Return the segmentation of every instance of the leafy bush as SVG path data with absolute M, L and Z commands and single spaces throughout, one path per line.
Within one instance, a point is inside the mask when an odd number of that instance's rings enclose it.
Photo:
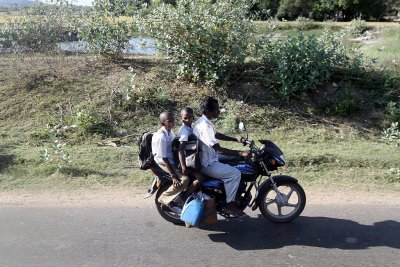
M 332 100 L 325 108 L 323 108 L 324 112 L 329 115 L 340 116 L 345 117 L 357 111 L 359 111 L 360 107 L 359 106 L 360 103 L 349 94 L 349 92 L 345 92 L 345 94 L 341 97 L 337 99 Z
M 111 4 L 111 1 L 105 1 L 95 0 L 93 9 L 88 12 L 82 12 L 80 16 L 75 22 L 74 27 L 79 34 L 81 39 L 87 42 L 89 50 L 106 57 L 113 58 L 117 58 L 121 57 L 122 52 L 131 37 L 136 30 L 135 24 L 134 22 L 130 23 L 126 20 L 121 19 L 114 10 L 122 8 L 117 5 L 121 5 L 124 3 L 120 1 Z
M 51 164 L 49 165 L 55 164 L 57 167 L 57 171 L 61 170 L 64 166 L 70 163 L 70 157 L 68 153 L 66 152 L 65 147 L 66 145 L 62 143 L 60 138 L 53 130 L 49 130 L 49 136 L 52 143 L 49 147 L 43 148 L 40 152 L 40 158 L 46 163 Z
M 319 28 L 319 25 L 314 23 L 311 19 L 303 17 L 298 17 L 296 20 L 295 25 L 294 23 L 295 28 L 301 31 L 306 30 L 317 28 Z
M 133 110 L 146 108 L 151 107 L 155 107 L 158 105 L 162 106 L 169 103 L 169 98 L 168 91 L 163 87 L 147 87 L 142 83 L 138 83 L 136 75 L 132 67 L 129 67 L 129 71 L 127 75 L 127 86 L 122 90 L 118 92 L 119 99 L 121 99 L 120 103 L 123 109 L 128 110 Z
M 389 101 L 387 104 L 386 108 L 387 114 L 387 119 L 390 121 L 400 121 L 400 104 L 397 103 L 392 101 Z
M 162 4 L 153 10 L 144 24 L 144 28 L 148 28 L 151 35 L 157 38 L 160 43 L 160 50 L 164 51 L 170 60 L 176 64 L 176 76 L 195 82 L 203 82 L 208 84 L 223 83 L 229 78 L 230 72 L 236 64 L 240 64 L 244 61 L 249 38 L 254 28 L 247 17 L 248 7 L 244 1 L 221 1 L 201 0 L 197 1 L 185 0 L 178 0 L 175 6 Z
M 69 33 L 67 25 L 72 12 L 71 5 L 65 0 L 53 0 L 51 5 L 45 4 L 41 2 L 24 10 L 21 15 L 9 21 L 2 26 L 0 33 L 0 45 L 14 49 L 26 51 L 41 52 L 55 49 L 58 42 L 65 41 L 67 38 Z
M 218 120 L 218 126 L 220 126 L 225 132 L 230 133 L 234 133 L 236 132 L 238 128 L 238 124 L 240 120 L 240 115 L 239 117 L 240 109 L 239 111 L 240 102 L 232 101 L 228 101 L 224 104 L 224 108 L 221 109 L 221 119 Z
M 397 122 L 393 123 L 392 123 L 390 127 L 382 131 L 382 139 L 388 144 L 395 144 L 396 146 L 400 146 L 400 130 L 399 123 Z
M 261 57 L 264 68 L 262 76 L 266 85 L 274 90 L 280 95 L 285 98 L 292 97 L 301 97 L 321 84 L 330 79 L 333 72 L 337 69 L 346 69 L 354 71 L 358 71 L 362 66 L 362 58 L 360 55 L 351 57 L 344 47 L 339 35 L 325 30 L 323 35 L 318 38 L 314 36 L 305 36 L 301 34 L 295 37 L 289 37 L 287 41 L 276 42 L 266 39 L 260 41 L 260 49 L 257 53 L 261 53 Z
M 353 36 L 358 36 L 365 32 L 366 31 L 368 27 L 365 20 L 363 20 L 359 18 L 355 19 L 353 19 L 350 24 L 348 28 L 348 32 Z

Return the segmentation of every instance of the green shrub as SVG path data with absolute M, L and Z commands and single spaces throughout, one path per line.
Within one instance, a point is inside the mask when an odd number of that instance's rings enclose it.
M 386 117 L 387 120 L 393 122 L 399 122 L 400 120 L 400 104 L 393 101 L 389 101 L 387 104 L 386 109 L 387 114 Z
M 126 20 L 121 19 L 117 13 L 112 11 L 118 7 L 111 6 L 111 1 L 105 1 L 95 0 L 93 9 L 88 12 L 82 12 L 79 17 L 74 23 L 74 27 L 79 34 L 81 39 L 86 42 L 89 50 L 100 55 L 110 58 L 117 58 L 121 57 L 123 50 L 126 46 L 129 40 L 133 35 L 136 30 L 136 26 L 135 22 L 130 23 Z M 115 5 L 123 3 L 121 2 L 116 2 Z
M 366 21 L 359 18 L 355 19 L 353 19 L 350 24 L 348 28 L 348 32 L 353 36 L 359 36 L 367 30 L 368 28 Z
M 308 30 L 316 28 L 319 28 L 319 25 L 313 22 L 311 19 L 303 17 L 298 17 L 295 22 L 294 26 L 297 30 L 301 31 Z
M 382 139 L 388 144 L 393 144 L 397 146 L 400 146 L 400 131 L 399 122 L 394 122 L 396 123 L 392 123 L 390 127 L 382 131 Z
M 52 144 L 47 147 L 43 148 L 40 152 L 40 157 L 42 161 L 50 165 L 51 165 L 55 164 L 57 167 L 57 171 L 61 170 L 64 167 L 69 163 L 70 163 L 70 157 L 68 153 L 66 152 L 65 148 L 66 144 L 62 143 L 60 137 L 53 131 L 49 131 L 49 136 L 51 143 Z
M 67 39 L 69 31 L 67 25 L 72 13 L 71 5 L 65 0 L 54 0 L 51 5 L 45 4 L 41 2 L 29 8 L 23 10 L 21 15 L 9 21 L 3 25 L 0 31 L 0 46 L 9 47 L 17 50 L 39 52 L 47 51 L 55 49 L 58 42 L 64 41 Z
M 220 126 L 225 132 L 229 133 L 233 133 L 237 132 L 238 126 L 238 124 L 240 120 L 239 114 L 239 110 L 238 106 L 240 105 L 238 102 L 234 101 L 228 101 L 228 102 L 224 104 L 224 108 L 221 109 L 221 118 L 218 122 L 218 126 Z
M 236 64 L 241 64 L 245 59 L 249 38 L 254 29 L 247 16 L 248 8 L 244 1 L 220 1 L 202 0 L 196 1 L 178 0 L 176 6 L 163 4 L 155 8 L 143 25 L 160 43 L 160 50 L 164 51 L 170 60 L 175 64 L 177 76 L 190 81 L 211 84 L 225 82 L 229 77 Z
M 127 75 L 127 83 L 126 87 L 122 90 L 118 92 L 118 96 L 120 100 L 120 106 L 125 110 L 134 110 L 146 108 L 150 108 L 167 105 L 170 102 L 168 90 L 161 86 L 146 87 L 143 83 L 140 83 L 137 79 L 137 75 L 134 71 L 132 67 L 129 67 L 129 71 Z
M 345 69 L 358 72 L 362 67 L 362 57 L 359 55 L 352 57 L 346 50 L 339 35 L 326 30 L 320 37 L 299 35 L 294 37 L 289 37 L 287 41 L 275 42 L 267 39 L 261 40 L 260 45 L 261 60 L 264 67 L 264 71 L 261 75 L 264 79 L 265 84 L 276 92 L 281 96 L 285 98 L 294 97 L 301 97 L 318 86 L 329 80 L 333 72 L 338 69 Z
M 355 100 L 347 91 L 343 96 L 333 100 L 328 103 L 325 108 L 323 108 L 324 112 L 329 115 L 346 117 L 360 110 L 359 101 Z

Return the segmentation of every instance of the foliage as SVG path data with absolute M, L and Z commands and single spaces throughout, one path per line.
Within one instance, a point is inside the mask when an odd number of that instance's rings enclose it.
M 387 120 L 393 122 L 399 122 L 400 120 L 400 104 L 397 103 L 393 101 L 389 101 L 387 104 L 386 108 L 387 114 Z
M 396 123 L 392 123 L 390 127 L 382 131 L 382 139 L 388 144 L 393 144 L 397 146 L 400 146 L 400 131 L 399 122 L 394 122 Z
M 277 17 L 280 18 L 290 19 L 294 19 L 300 16 L 308 16 L 311 10 L 311 7 L 312 1 L 304 0 L 281 0 L 279 8 L 277 12 Z
M 40 152 L 40 158 L 45 162 L 51 164 L 56 164 L 58 170 L 62 169 L 66 164 L 70 163 L 70 158 L 69 154 L 65 151 L 65 144 L 62 143 L 60 138 L 53 129 L 48 129 L 48 134 L 52 142 L 52 144 L 47 148 L 42 149 Z
M 354 113 L 360 109 L 360 103 L 351 95 L 349 91 L 345 91 L 342 96 L 338 97 L 335 99 L 326 104 L 320 104 L 320 108 L 322 108 L 326 114 L 334 116 L 337 116 L 346 117 L 353 113 Z
M 159 86 L 153 86 L 147 87 L 142 83 L 137 82 L 137 75 L 134 71 L 132 67 L 129 67 L 129 71 L 127 75 L 127 85 L 122 91 L 118 92 L 121 100 L 121 105 L 125 110 L 140 109 L 152 107 L 159 105 L 163 106 L 169 102 L 169 95 L 167 91 L 163 87 Z
M 247 18 L 248 5 L 243 1 L 218 1 L 214 3 L 210 0 L 191 1 L 189 0 L 178 0 L 175 6 L 162 4 L 151 13 L 144 24 L 144 28 L 149 28 L 150 34 L 158 39 L 160 43 L 160 48 L 176 66 L 176 72 L 177 76 L 193 82 L 203 82 L 208 84 L 221 83 L 225 82 L 229 77 L 231 71 L 235 64 L 239 64 L 244 61 L 249 38 L 253 31 L 253 26 Z
M 349 20 L 357 18 L 362 15 L 363 19 L 375 19 L 379 21 L 385 16 L 392 15 L 396 15 L 396 8 L 399 9 L 399 0 L 313 0 L 309 1 L 305 0 L 255 0 L 252 9 L 253 12 L 264 10 L 268 10 L 272 17 L 283 18 L 292 20 L 298 17 L 308 17 L 317 20 L 324 20 L 328 19 L 341 20 Z
M 308 30 L 311 29 L 320 27 L 311 20 L 311 19 L 300 16 L 296 19 L 295 28 L 296 28 L 300 31 Z
M 368 27 L 367 26 L 366 21 L 359 18 L 352 20 L 349 26 L 348 31 L 352 36 L 358 36 L 365 32 L 365 31 Z
M 135 20 L 131 23 L 125 20 L 122 20 L 117 14 L 121 12 L 116 12 L 117 8 L 122 9 L 118 4 L 122 5 L 122 1 L 115 2 L 107 0 L 105 1 L 95 0 L 93 9 L 87 12 L 83 11 L 75 22 L 74 25 L 75 30 L 79 33 L 82 40 L 87 42 L 89 50 L 106 57 L 113 58 L 117 58 L 121 57 L 122 52 L 131 37 L 136 30 Z
M 218 126 L 222 127 L 223 130 L 228 133 L 235 133 L 237 130 L 240 119 L 239 115 L 239 110 L 238 106 L 240 106 L 240 102 L 232 101 L 227 101 L 224 105 L 224 106 L 221 110 L 221 120 L 218 120 Z
M 41 2 L 28 8 L 23 10 L 21 16 L 16 17 L 3 25 L 0 32 L 0 45 L 11 48 L 26 51 L 41 52 L 55 49 L 58 42 L 65 41 L 67 38 L 69 33 L 67 25 L 73 9 L 67 0 L 51 0 L 51 5 L 45 4 Z
M 264 71 L 263 76 L 266 85 L 276 91 L 284 98 L 293 97 L 301 97 L 305 94 L 331 78 L 331 74 L 337 69 L 342 68 L 353 70 L 360 68 L 362 63 L 359 56 L 352 59 L 344 47 L 340 35 L 327 31 L 323 35 L 318 38 L 314 36 L 305 36 L 301 34 L 295 37 L 289 37 L 287 41 L 275 42 L 265 39 L 260 42 L 261 49 L 260 50 Z
M 251 11 L 257 13 L 257 11 L 268 11 L 269 16 L 275 16 L 279 7 L 280 1 L 281 0 L 254 0 L 253 3 L 253 7 L 252 5 Z
M 83 108 L 81 109 L 77 108 L 75 111 L 74 116 L 75 123 L 82 132 L 84 136 L 86 136 L 90 134 L 93 130 L 96 125 L 100 123 L 100 119 L 92 112 L 88 109 Z

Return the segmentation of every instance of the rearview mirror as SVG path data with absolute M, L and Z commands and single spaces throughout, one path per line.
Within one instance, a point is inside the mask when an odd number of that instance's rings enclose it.
M 243 122 L 240 122 L 239 125 L 239 130 L 242 131 L 246 131 L 246 130 L 245 126 Z

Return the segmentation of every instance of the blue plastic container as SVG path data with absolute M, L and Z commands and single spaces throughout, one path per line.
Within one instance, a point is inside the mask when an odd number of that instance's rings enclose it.
M 204 209 L 204 202 L 200 199 L 192 195 L 186 201 L 184 206 L 182 210 L 180 219 L 186 223 L 196 227 L 199 226 L 200 222 L 201 221 Z

